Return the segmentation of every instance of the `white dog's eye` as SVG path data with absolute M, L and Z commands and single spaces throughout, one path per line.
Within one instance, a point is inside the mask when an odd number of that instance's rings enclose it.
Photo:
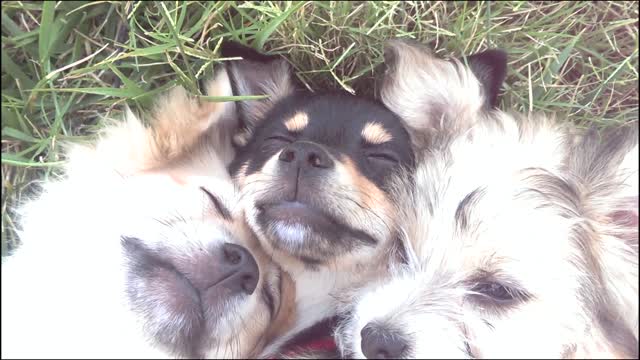
M 510 290 L 504 286 L 494 282 L 490 282 L 488 283 L 480 283 L 473 287 L 472 291 L 488 296 L 496 300 L 503 301 L 508 301 L 513 299 L 513 296 Z
M 210 199 L 220 216 L 226 220 L 231 221 L 232 217 L 229 211 L 216 196 L 203 187 L 199 187 L 207 196 Z
M 494 305 L 501 306 L 507 306 L 528 300 L 531 296 L 525 291 L 517 287 L 505 285 L 494 281 L 483 281 L 475 284 L 471 290 L 473 293 L 472 295 L 474 299 L 482 303 L 490 302 Z

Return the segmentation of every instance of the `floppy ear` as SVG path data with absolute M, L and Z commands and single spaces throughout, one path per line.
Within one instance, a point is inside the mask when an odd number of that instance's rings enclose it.
M 226 63 L 233 90 L 233 95 L 238 96 L 261 95 L 267 95 L 267 99 L 241 101 L 237 102 L 241 130 L 234 140 L 236 144 L 242 146 L 247 142 L 253 129 L 257 126 L 271 108 L 280 100 L 293 92 L 294 88 L 291 78 L 291 70 L 286 60 L 278 56 L 271 56 L 263 54 L 234 42 L 226 42 L 222 44 L 220 52 L 223 57 L 242 57 L 242 60 L 233 60 Z
M 506 73 L 506 54 L 500 50 L 489 50 L 466 57 L 464 62 L 454 59 L 448 61 L 437 58 L 429 48 L 417 42 L 396 39 L 387 42 L 385 46 L 385 62 L 387 70 L 383 80 L 381 95 L 383 103 L 402 118 L 413 130 L 422 131 L 441 128 L 455 129 L 469 125 L 479 113 L 496 105 L 498 93 Z
M 601 132 L 591 131 L 573 151 L 569 164 L 586 186 L 583 206 L 585 215 L 590 221 L 596 235 L 596 243 L 592 245 L 595 258 L 598 259 L 602 282 L 599 307 L 596 318 L 604 345 L 602 349 L 610 348 L 613 354 L 637 358 L 638 354 L 638 198 L 638 127 L 636 123 Z

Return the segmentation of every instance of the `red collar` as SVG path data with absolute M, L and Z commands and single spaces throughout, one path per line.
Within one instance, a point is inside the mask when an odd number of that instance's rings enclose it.
M 284 357 L 295 358 L 297 354 L 305 353 L 309 354 L 318 353 L 326 354 L 327 353 L 337 353 L 337 347 L 333 337 L 331 336 L 326 337 L 310 341 L 304 344 L 297 344 L 292 348 L 287 348 L 283 354 Z
M 337 347 L 334 339 L 332 335 L 336 322 L 337 318 L 329 318 L 318 323 L 304 330 L 285 343 L 274 359 L 283 357 L 294 358 L 302 354 L 311 354 L 315 353 L 322 354 L 337 354 Z

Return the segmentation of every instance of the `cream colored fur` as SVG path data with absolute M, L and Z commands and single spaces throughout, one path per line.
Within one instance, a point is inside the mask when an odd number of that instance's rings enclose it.
M 402 357 L 429 358 L 621 358 L 638 357 L 638 158 L 637 123 L 600 136 L 593 132 L 584 132 L 572 126 L 567 119 L 556 120 L 540 115 L 518 115 L 497 111 L 484 111 L 477 105 L 484 101 L 471 72 L 460 65 L 446 63 L 419 46 L 397 41 L 391 43 L 392 60 L 383 91 L 383 101 L 401 115 L 418 136 L 428 135 L 430 146 L 419 150 L 422 159 L 414 175 L 414 189 L 401 180 L 397 189 L 405 196 L 400 215 L 410 263 L 398 266 L 388 278 L 343 296 L 347 317 L 335 334 L 344 356 L 363 357 L 361 330 L 372 322 L 395 330 L 407 345 Z M 483 281 L 502 284 L 520 293 L 513 302 L 498 303 L 474 288 Z
M 253 235 L 244 223 L 235 188 L 226 169 L 233 156 L 231 141 L 236 122 L 233 103 L 214 103 L 200 102 L 178 87 L 157 101 L 148 127 L 128 109 L 123 120 L 109 120 L 94 143 L 68 145 L 67 162 L 60 177 L 45 181 L 40 192 L 20 208 L 21 246 L 2 264 L 2 358 L 167 358 L 192 356 L 160 343 L 153 336 L 161 325 L 180 332 L 181 314 L 172 310 L 162 297 L 138 299 L 147 306 L 138 310 L 127 294 L 138 290 L 132 284 L 121 242 L 123 236 L 138 237 L 150 246 L 163 246 L 169 256 L 186 257 L 195 256 L 196 250 L 228 242 L 239 244 L 251 250 L 260 268 L 259 290 L 266 282 L 273 282 L 280 271 L 259 248 Z M 222 315 L 208 321 L 213 325 L 194 348 L 195 355 L 208 357 L 238 357 L 257 356 L 268 338 L 270 327 L 286 324 L 283 319 L 270 319 L 266 305 L 258 290 L 250 296 L 236 297 L 227 300 Z M 226 71 L 221 71 L 207 86 L 208 95 L 231 95 L 231 90 Z M 220 217 L 201 187 L 218 197 L 221 203 L 232 211 L 234 218 L 231 222 Z

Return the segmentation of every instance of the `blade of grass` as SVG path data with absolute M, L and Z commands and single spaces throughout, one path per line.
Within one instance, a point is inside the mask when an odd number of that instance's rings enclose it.
M 575 36 L 572 41 L 568 44 L 558 56 L 550 65 L 545 72 L 543 76 L 543 84 L 549 85 L 554 77 L 558 76 L 561 69 L 570 56 L 572 51 L 586 29 L 585 27 L 582 32 Z M 533 94 L 534 98 L 540 98 L 545 91 L 545 89 L 541 87 L 537 87 Z
M 307 2 L 294 2 L 289 8 L 280 15 L 268 23 L 268 25 L 261 31 L 257 35 L 255 41 L 254 47 L 258 50 L 263 50 L 265 42 L 269 39 L 272 33 L 294 12 L 301 8 L 303 6 L 307 4 Z
M 139 88 L 138 84 L 127 77 L 115 66 L 110 63 L 106 65 L 120 78 L 121 82 L 122 81 L 126 88 L 134 90 L 136 92 L 143 93 L 144 91 L 140 86 Z
M 195 94 L 201 94 L 199 87 L 195 84 L 197 84 L 197 80 L 194 75 L 183 47 L 182 42 L 178 36 L 175 28 L 175 24 L 168 11 L 164 3 L 160 3 L 162 11 L 161 12 L 163 16 L 167 22 L 170 30 L 178 47 L 186 67 L 189 74 L 189 77 L 186 78 L 186 84 L 191 92 Z
M 14 154 L 6 153 L 1 153 L 1 163 L 6 164 L 17 166 L 26 167 L 56 167 L 66 163 L 66 161 L 46 162 L 42 162 L 32 161 L 22 157 L 15 156 Z
M 31 143 L 41 141 L 23 132 L 13 128 L 6 126 L 2 128 L 2 134 L 4 139 L 5 136 L 9 137 L 26 142 Z
M 3 28 L 7 29 L 8 32 L 13 36 L 18 36 L 23 34 L 24 32 L 3 10 L 0 15 L 1 23 Z
M 18 88 L 21 90 L 28 90 L 33 88 L 35 84 L 34 80 L 25 74 L 22 70 L 6 53 L 4 47 L 0 48 L 1 65 L 2 69 L 7 73 L 12 75 L 12 76 L 18 83 Z
M 90 60 L 104 50 L 109 44 L 105 44 L 104 46 L 92 54 L 84 58 L 72 63 L 55 70 L 45 76 L 45 80 L 50 80 L 59 73 L 83 63 Z
M 55 1 L 45 1 L 42 5 L 42 16 L 39 33 L 39 57 L 40 63 L 48 74 L 50 72 L 49 51 L 53 35 L 53 25 L 55 6 Z
M 136 90 L 127 88 L 123 89 L 105 88 L 96 88 L 65 88 L 43 89 L 34 89 L 33 92 L 71 92 L 109 96 L 121 98 L 133 98 L 137 96 L 144 95 Z
M 627 65 L 632 59 L 638 55 L 638 48 L 636 48 L 633 53 L 623 60 L 610 75 L 607 79 L 605 79 L 593 94 L 589 97 L 588 104 L 592 104 L 594 100 L 598 98 L 606 85 L 619 76 L 620 73 L 623 67 Z

